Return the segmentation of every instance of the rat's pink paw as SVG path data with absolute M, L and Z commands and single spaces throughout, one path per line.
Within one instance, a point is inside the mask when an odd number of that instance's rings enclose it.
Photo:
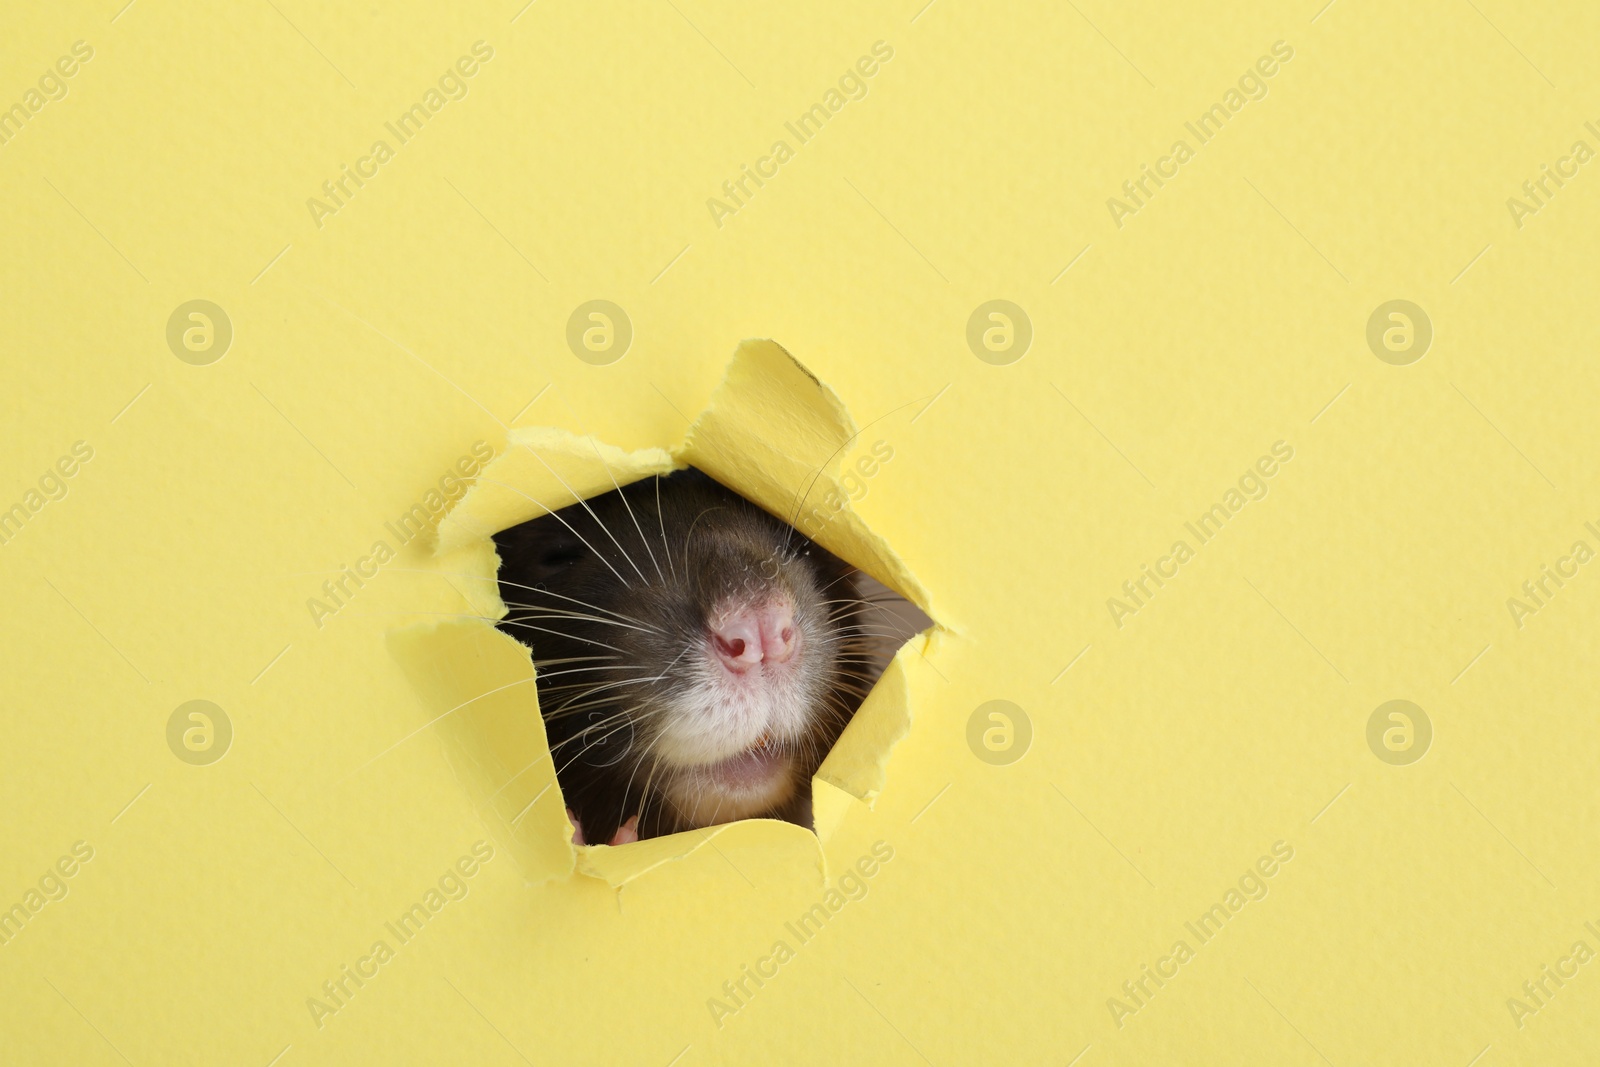
M 636 842 L 639 840 L 637 825 L 639 816 L 635 815 L 627 820 L 615 833 L 609 843 L 613 846 Z

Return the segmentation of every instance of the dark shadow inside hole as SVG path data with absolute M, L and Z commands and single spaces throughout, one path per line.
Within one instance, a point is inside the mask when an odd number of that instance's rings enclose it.
M 868 622 L 875 632 L 869 643 L 875 664 L 873 671 L 874 680 L 881 674 L 895 654 L 908 640 L 932 627 L 934 621 L 915 604 L 866 573 L 857 571 L 857 581 L 861 597 L 870 603 Z
M 538 674 L 538 700 L 563 796 L 583 844 L 622 843 L 747 818 L 778 818 L 812 828 L 811 778 L 898 648 L 932 622 L 920 609 L 697 469 L 689 469 L 631 484 L 496 533 L 500 592 L 509 612 L 498 628 L 530 648 Z

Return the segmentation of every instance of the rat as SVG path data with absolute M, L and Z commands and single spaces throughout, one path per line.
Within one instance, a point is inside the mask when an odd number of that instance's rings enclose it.
M 694 468 L 629 484 L 496 533 L 501 597 L 509 610 L 496 626 L 532 649 L 539 708 L 577 844 L 624 843 L 746 818 L 775 818 L 812 828 L 810 780 L 874 681 L 866 600 L 861 599 L 857 570 L 779 519 Z

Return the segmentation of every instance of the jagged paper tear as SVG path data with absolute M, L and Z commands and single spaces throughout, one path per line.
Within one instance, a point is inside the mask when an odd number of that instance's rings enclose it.
M 839 476 L 859 431 L 839 398 L 774 342 L 752 339 L 739 345 L 723 381 L 681 444 L 630 451 L 555 428 L 513 428 L 504 447 L 440 523 L 435 564 L 466 578 L 456 585 L 477 615 L 496 620 L 506 613 L 495 579 L 499 565 L 490 536 L 502 529 L 641 479 L 693 465 L 785 521 L 936 617 L 928 592 L 883 540 L 854 513 Z M 390 641 L 432 715 L 466 702 L 486 706 L 452 714 L 447 739 L 458 774 L 491 827 L 510 838 L 531 882 L 578 871 L 619 888 L 660 865 L 685 858 L 728 828 L 714 827 L 618 847 L 572 846 L 533 692 L 529 651 L 485 622 L 473 620 L 451 625 L 411 627 Z M 907 669 L 925 638 L 917 637 L 898 652 L 812 781 L 817 835 L 786 823 L 764 820 L 753 823 L 817 852 L 822 870 L 826 843 L 854 805 L 871 801 L 884 787 L 888 754 L 910 726 Z M 440 664 L 465 648 L 476 664 L 449 670 Z

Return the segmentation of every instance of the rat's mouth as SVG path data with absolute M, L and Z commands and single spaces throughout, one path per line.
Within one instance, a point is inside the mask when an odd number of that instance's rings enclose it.
M 770 730 L 743 751 L 715 763 L 703 766 L 698 770 L 722 787 L 737 791 L 753 790 L 766 787 L 776 775 L 788 768 L 789 754 Z
M 723 759 L 686 768 L 667 783 L 665 789 L 681 816 L 691 825 L 708 826 L 761 815 L 788 801 L 798 788 L 794 773 L 797 752 L 775 731 L 768 731 L 743 750 Z

